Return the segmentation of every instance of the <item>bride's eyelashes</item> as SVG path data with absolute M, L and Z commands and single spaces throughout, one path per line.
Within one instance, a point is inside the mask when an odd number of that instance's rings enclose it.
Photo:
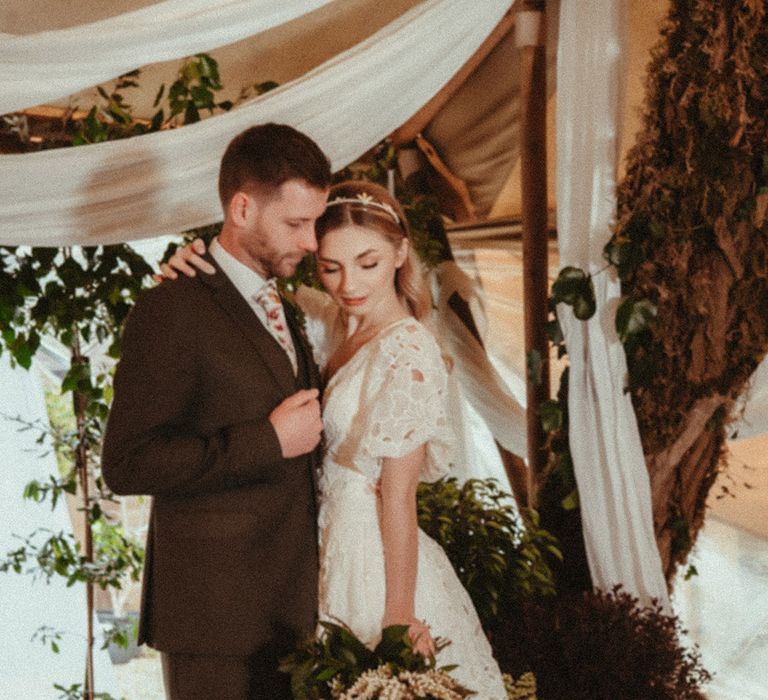
M 321 265 L 319 269 L 319 273 L 328 275 L 338 273 L 341 269 L 338 267 L 330 267 Z M 370 263 L 362 264 L 359 266 L 363 269 L 368 270 L 374 269 L 380 265 L 378 261 Z

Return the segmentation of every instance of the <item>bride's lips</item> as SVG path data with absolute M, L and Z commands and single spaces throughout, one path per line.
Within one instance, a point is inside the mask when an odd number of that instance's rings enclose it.
M 358 306 L 362 304 L 366 301 L 367 297 L 359 297 L 349 298 L 343 297 L 342 300 L 345 305 L 350 306 Z

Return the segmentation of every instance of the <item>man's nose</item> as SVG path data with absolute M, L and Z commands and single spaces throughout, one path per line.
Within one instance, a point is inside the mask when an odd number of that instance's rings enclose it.
M 301 246 L 304 251 L 310 253 L 315 253 L 318 247 L 314 223 L 311 223 L 304 227 L 302 233 Z

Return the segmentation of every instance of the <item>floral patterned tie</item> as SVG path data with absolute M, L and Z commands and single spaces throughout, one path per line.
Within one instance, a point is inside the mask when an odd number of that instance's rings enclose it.
M 267 319 L 267 328 L 288 355 L 295 374 L 297 374 L 297 360 L 295 350 L 286 321 L 283 305 L 274 280 L 269 280 L 254 297 L 255 301 L 264 309 Z

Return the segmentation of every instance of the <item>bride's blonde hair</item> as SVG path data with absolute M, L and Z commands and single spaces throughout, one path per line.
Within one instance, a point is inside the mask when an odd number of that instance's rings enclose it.
M 327 208 L 316 224 L 318 242 L 330 231 L 349 225 L 357 225 L 379 233 L 397 249 L 404 238 L 410 240 L 410 230 L 402 206 L 384 187 L 365 181 L 348 180 L 335 185 L 330 190 Z M 429 314 L 432 307 L 431 298 L 425 279 L 422 267 L 413 246 L 409 244 L 407 256 L 402 266 L 396 270 L 394 283 L 397 294 L 415 318 L 421 320 Z

